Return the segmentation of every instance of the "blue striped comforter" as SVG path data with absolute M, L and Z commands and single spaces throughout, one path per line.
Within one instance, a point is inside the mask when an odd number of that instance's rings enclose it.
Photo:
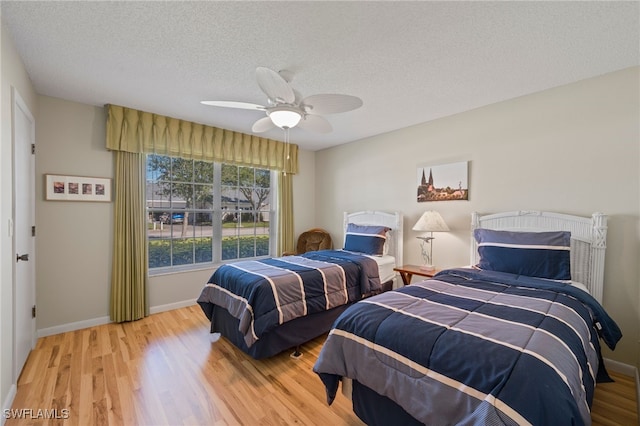
M 197 300 L 207 317 L 211 320 L 214 304 L 223 307 L 234 317 L 239 319 L 239 328 L 248 347 L 254 343 L 264 334 L 278 325 L 302 316 L 327 310 L 360 300 L 364 294 L 378 293 L 381 288 L 377 263 L 373 259 L 353 253 L 339 250 L 323 250 L 306 253 L 300 256 L 290 256 L 258 260 L 242 261 L 224 265 L 214 272 Z
M 590 407 L 596 380 L 608 378 L 601 362 L 599 335 L 612 350 L 621 336 L 620 330 L 598 303 L 586 293 L 572 286 L 515 275 L 462 269 L 442 271 L 433 279 L 364 300 L 352 306 L 337 319 L 314 367 L 326 387 L 329 404 L 335 398 L 340 377 L 351 378 L 396 402 L 416 419 L 425 424 L 590 424 Z

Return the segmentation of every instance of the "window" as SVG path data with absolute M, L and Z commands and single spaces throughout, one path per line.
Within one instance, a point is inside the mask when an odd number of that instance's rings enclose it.
M 149 268 L 161 271 L 165 269 L 189 269 L 232 260 L 269 256 L 274 246 L 273 229 L 270 218 L 275 217 L 271 200 L 273 178 L 269 170 L 227 164 L 193 160 L 157 155 L 147 155 L 147 200 Z

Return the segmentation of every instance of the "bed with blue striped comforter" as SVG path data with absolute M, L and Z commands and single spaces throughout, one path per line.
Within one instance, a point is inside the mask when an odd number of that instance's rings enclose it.
M 609 379 L 601 360 L 599 337 L 612 349 L 621 337 L 620 330 L 598 302 L 586 293 L 570 285 L 516 275 L 467 269 L 452 269 L 440 273 L 432 279 L 367 299 L 351 306 L 336 321 L 314 367 L 326 387 L 329 404 L 335 399 L 341 377 L 347 377 L 397 404 L 419 423 L 432 425 L 455 424 L 516 424 L 551 425 L 590 424 L 590 410 L 595 383 Z M 366 418 L 368 424 L 384 424 L 390 420 Z
M 197 301 L 207 317 L 211 320 L 214 306 L 225 308 L 231 315 L 239 320 L 239 330 L 244 337 L 246 345 L 250 347 L 266 333 L 284 323 L 311 314 L 325 311 L 360 300 L 365 295 L 374 294 L 380 291 L 381 285 L 377 263 L 371 258 L 354 253 L 340 250 L 320 250 L 306 253 L 302 255 L 235 262 L 223 265 L 215 271 L 202 291 Z

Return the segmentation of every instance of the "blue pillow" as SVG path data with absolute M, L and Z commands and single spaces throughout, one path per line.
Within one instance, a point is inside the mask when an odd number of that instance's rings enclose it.
M 570 243 L 571 233 L 566 231 L 540 232 L 525 232 L 499 231 L 487 229 L 475 229 L 474 237 L 478 244 L 478 252 L 480 256 L 478 267 L 481 269 L 556 280 L 571 280 L 570 261 Z
M 378 226 L 360 225 L 348 223 L 345 238 L 344 250 L 373 255 L 383 255 L 384 245 L 386 241 L 386 233 L 391 229 L 384 226 Z

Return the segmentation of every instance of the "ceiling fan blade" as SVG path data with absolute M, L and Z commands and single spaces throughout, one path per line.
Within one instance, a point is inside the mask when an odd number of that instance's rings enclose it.
M 272 128 L 276 127 L 272 120 L 268 116 L 260 119 L 255 122 L 252 127 L 252 131 L 256 133 L 262 133 L 272 129 Z
M 308 111 L 314 114 L 330 114 L 350 111 L 358 108 L 362 106 L 364 102 L 359 98 L 351 95 L 333 94 L 319 94 L 306 97 L 302 102 Z
M 268 98 L 277 103 L 287 103 L 292 104 L 295 100 L 295 95 L 293 90 L 284 78 L 278 73 L 266 67 L 258 67 L 256 70 L 256 76 L 258 84 L 262 90 L 268 97 Z
M 331 125 L 324 117 L 313 115 L 308 114 L 298 123 L 297 127 L 307 130 L 319 133 L 328 133 L 333 130 Z
M 234 101 L 201 101 L 201 104 L 212 106 L 232 108 L 246 109 L 253 110 L 262 110 L 262 111 L 266 110 L 266 107 L 261 105 L 250 103 Z

